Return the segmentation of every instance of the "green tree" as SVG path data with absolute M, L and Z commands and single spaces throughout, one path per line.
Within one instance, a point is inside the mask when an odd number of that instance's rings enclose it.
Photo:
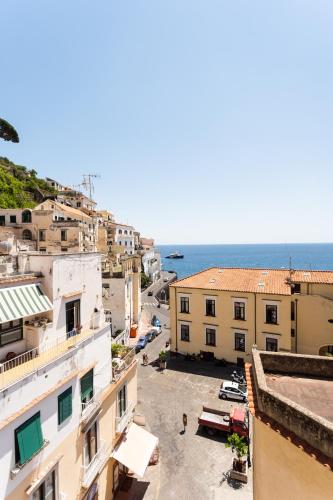
M 248 450 L 248 447 L 245 441 L 244 442 L 244 437 L 240 437 L 237 433 L 233 433 L 232 435 L 228 437 L 227 442 L 225 445 L 226 448 L 232 447 L 232 451 L 236 451 L 237 458 L 240 460 L 243 456 L 247 454 Z
M 0 119 L 0 138 L 1 138 L 6 141 L 10 141 L 15 143 L 19 143 L 19 137 L 17 132 L 13 126 L 5 120 L 1 118 Z

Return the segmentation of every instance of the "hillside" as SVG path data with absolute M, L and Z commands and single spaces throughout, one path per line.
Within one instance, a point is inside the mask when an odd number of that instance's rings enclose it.
M 23 166 L 17 165 L 4 157 L 0 157 L 0 208 L 32 208 L 42 201 L 43 197 L 54 194 L 56 192 L 51 188 L 49 187 L 43 179 L 38 179 L 36 170 L 30 170 Z

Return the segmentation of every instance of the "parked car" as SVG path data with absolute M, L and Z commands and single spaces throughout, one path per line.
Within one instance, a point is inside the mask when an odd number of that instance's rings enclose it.
M 219 398 L 222 399 L 230 399 L 239 400 L 245 402 L 246 402 L 248 393 L 247 394 L 247 390 L 244 390 L 240 388 L 238 383 L 229 381 L 223 381 L 220 388 L 219 393 Z
M 161 326 L 154 326 L 150 329 L 154 330 L 156 336 L 158 336 L 161 332 L 162 334 L 162 330 Z
M 153 295 L 153 291 L 151 290 L 147 292 L 149 293 L 146 295 L 151 296 Z
M 152 329 L 148 331 L 145 336 L 147 340 L 147 342 L 151 342 L 156 336 L 156 333 L 154 329 Z
M 154 315 L 151 322 L 151 325 L 157 327 L 161 327 L 161 323 L 159 319 Z
M 147 341 L 146 336 L 142 335 L 144 336 L 140 336 L 137 343 L 135 347 L 135 351 L 138 352 L 140 352 L 142 348 L 143 350 L 147 344 Z

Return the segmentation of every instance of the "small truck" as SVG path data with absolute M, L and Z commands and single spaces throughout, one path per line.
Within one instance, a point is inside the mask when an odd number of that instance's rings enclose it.
M 248 440 L 248 417 L 245 408 L 241 407 L 232 407 L 230 412 L 214 409 L 203 406 L 202 412 L 198 420 L 199 425 L 211 435 L 218 431 L 230 434 L 236 433 Z

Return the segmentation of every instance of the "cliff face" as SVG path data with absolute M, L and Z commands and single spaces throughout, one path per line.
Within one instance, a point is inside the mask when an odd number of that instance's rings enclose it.
M 17 165 L 6 158 L 0 156 L 0 208 L 32 208 L 42 201 L 42 199 L 55 193 L 53 189 L 49 187 L 43 179 L 38 179 L 36 170 L 30 170 L 23 166 Z

